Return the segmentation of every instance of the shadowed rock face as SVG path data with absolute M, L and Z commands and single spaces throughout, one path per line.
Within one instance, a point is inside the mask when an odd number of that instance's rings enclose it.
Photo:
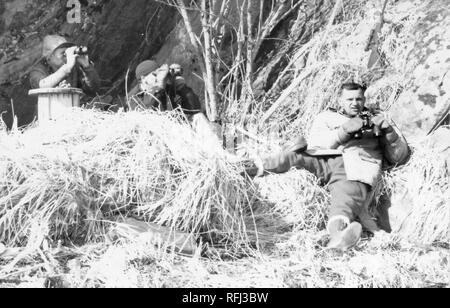
M 10 123 L 12 119 L 10 99 L 14 99 L 14 109 L 19 118 L 19 125 L 24 125 L 30 122 L 34 108 L 35 99 L 27 97 L 29 86 L 26 81 L 29 68 L 39 59 L 41 47 L 40 42 L 43 36 L 56 33 L 70 38 L 73 42 L 89 46 L 91 57 L 103 81 L 103 92 L 112 88 L 112 95 L 117 94 L 124 91 L 123 81 L 127 70 L 133 71 L 139 62 L 156 54 L 163 45 L 168 35 L 173 29 L 178 21 L 175 9 L 158 1 L 138 0 L 118 0 L 82 1 L 82 14 L 81 23 L 67 24 L 67 15 L 66 0 L 54 1 L 45 0 L 41 1 L 13 0 L 12 1 L 1 1 L 0 12 L 2 22 L 0 26 L 0 86 L 3 94 L 0 100 L 0 112 L 6 111 L 3 117 L 6 122 Z M 130 79 L 134 78 L 134 74 L 130 74 Z

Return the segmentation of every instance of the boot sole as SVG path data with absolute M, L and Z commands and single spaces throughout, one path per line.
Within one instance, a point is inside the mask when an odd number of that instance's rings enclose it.
M 327 248 L 332 249 L 336 249 L 340 250 L 345 251 L 354 246 L 358 243 L 361 237 L 362 233 L 362 227 L 360 223 L 356 222 L 352 222 L 347 228 L 343 230 L 341 234 L 339 240 L 334 243 L 330 242 L 327 247 Z

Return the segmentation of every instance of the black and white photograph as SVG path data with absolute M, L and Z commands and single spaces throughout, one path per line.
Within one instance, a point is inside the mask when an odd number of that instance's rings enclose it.
M 0 0 L 0 289 L 61 288 L 101 288 L 166 289 L 167 305 L 273 304 L 300 296 L 292 289 L 372 288 L 450 288 L 450 0 Z

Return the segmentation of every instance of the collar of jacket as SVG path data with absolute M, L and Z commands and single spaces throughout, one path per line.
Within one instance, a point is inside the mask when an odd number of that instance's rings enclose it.
M 350 117 L 349 118 L 351 117 L 345 113 L 342 109 L 342 108 L 337 109 L 333 108 L 332 109 L 331 107 L 327 109 L 330 111 L 335 112 L 346 117 Z M 371 111 L 366 107 L 364 107 L 362 111 Z
M 326 110 L 337 113 L 344 116 L 349 117 L 342 109 L 342 108 L 337 109 L 335 108 L 330 107 Z
M 53 73 L 55 72 L 52 67 L 48 64 L 47 59 L 43 58 L 41 62 L 41 63 L 49 73 Z

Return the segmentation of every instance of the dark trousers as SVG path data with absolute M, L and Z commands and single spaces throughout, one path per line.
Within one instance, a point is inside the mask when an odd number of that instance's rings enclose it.
M 342 156 L 332 157 L 314 157 L 304 154 L 299 154 L 291 152 L 275 156 L 264 160 L 264 169 L 269 172 L 280 173 L 286 172 L 292 167 L 299 169 L 305 169 L 318 177 L 323 185 L 328 185 L 331 195 L 331 206 L 329 210 L 329 217 L 340 215 L 346 216 L 352 221 L 356 219 L 360 215 L 367 205 L 371 192 L 371 186 L 367 184 L 355 181 L 351 181 L 347 180 L 344 164 Z

